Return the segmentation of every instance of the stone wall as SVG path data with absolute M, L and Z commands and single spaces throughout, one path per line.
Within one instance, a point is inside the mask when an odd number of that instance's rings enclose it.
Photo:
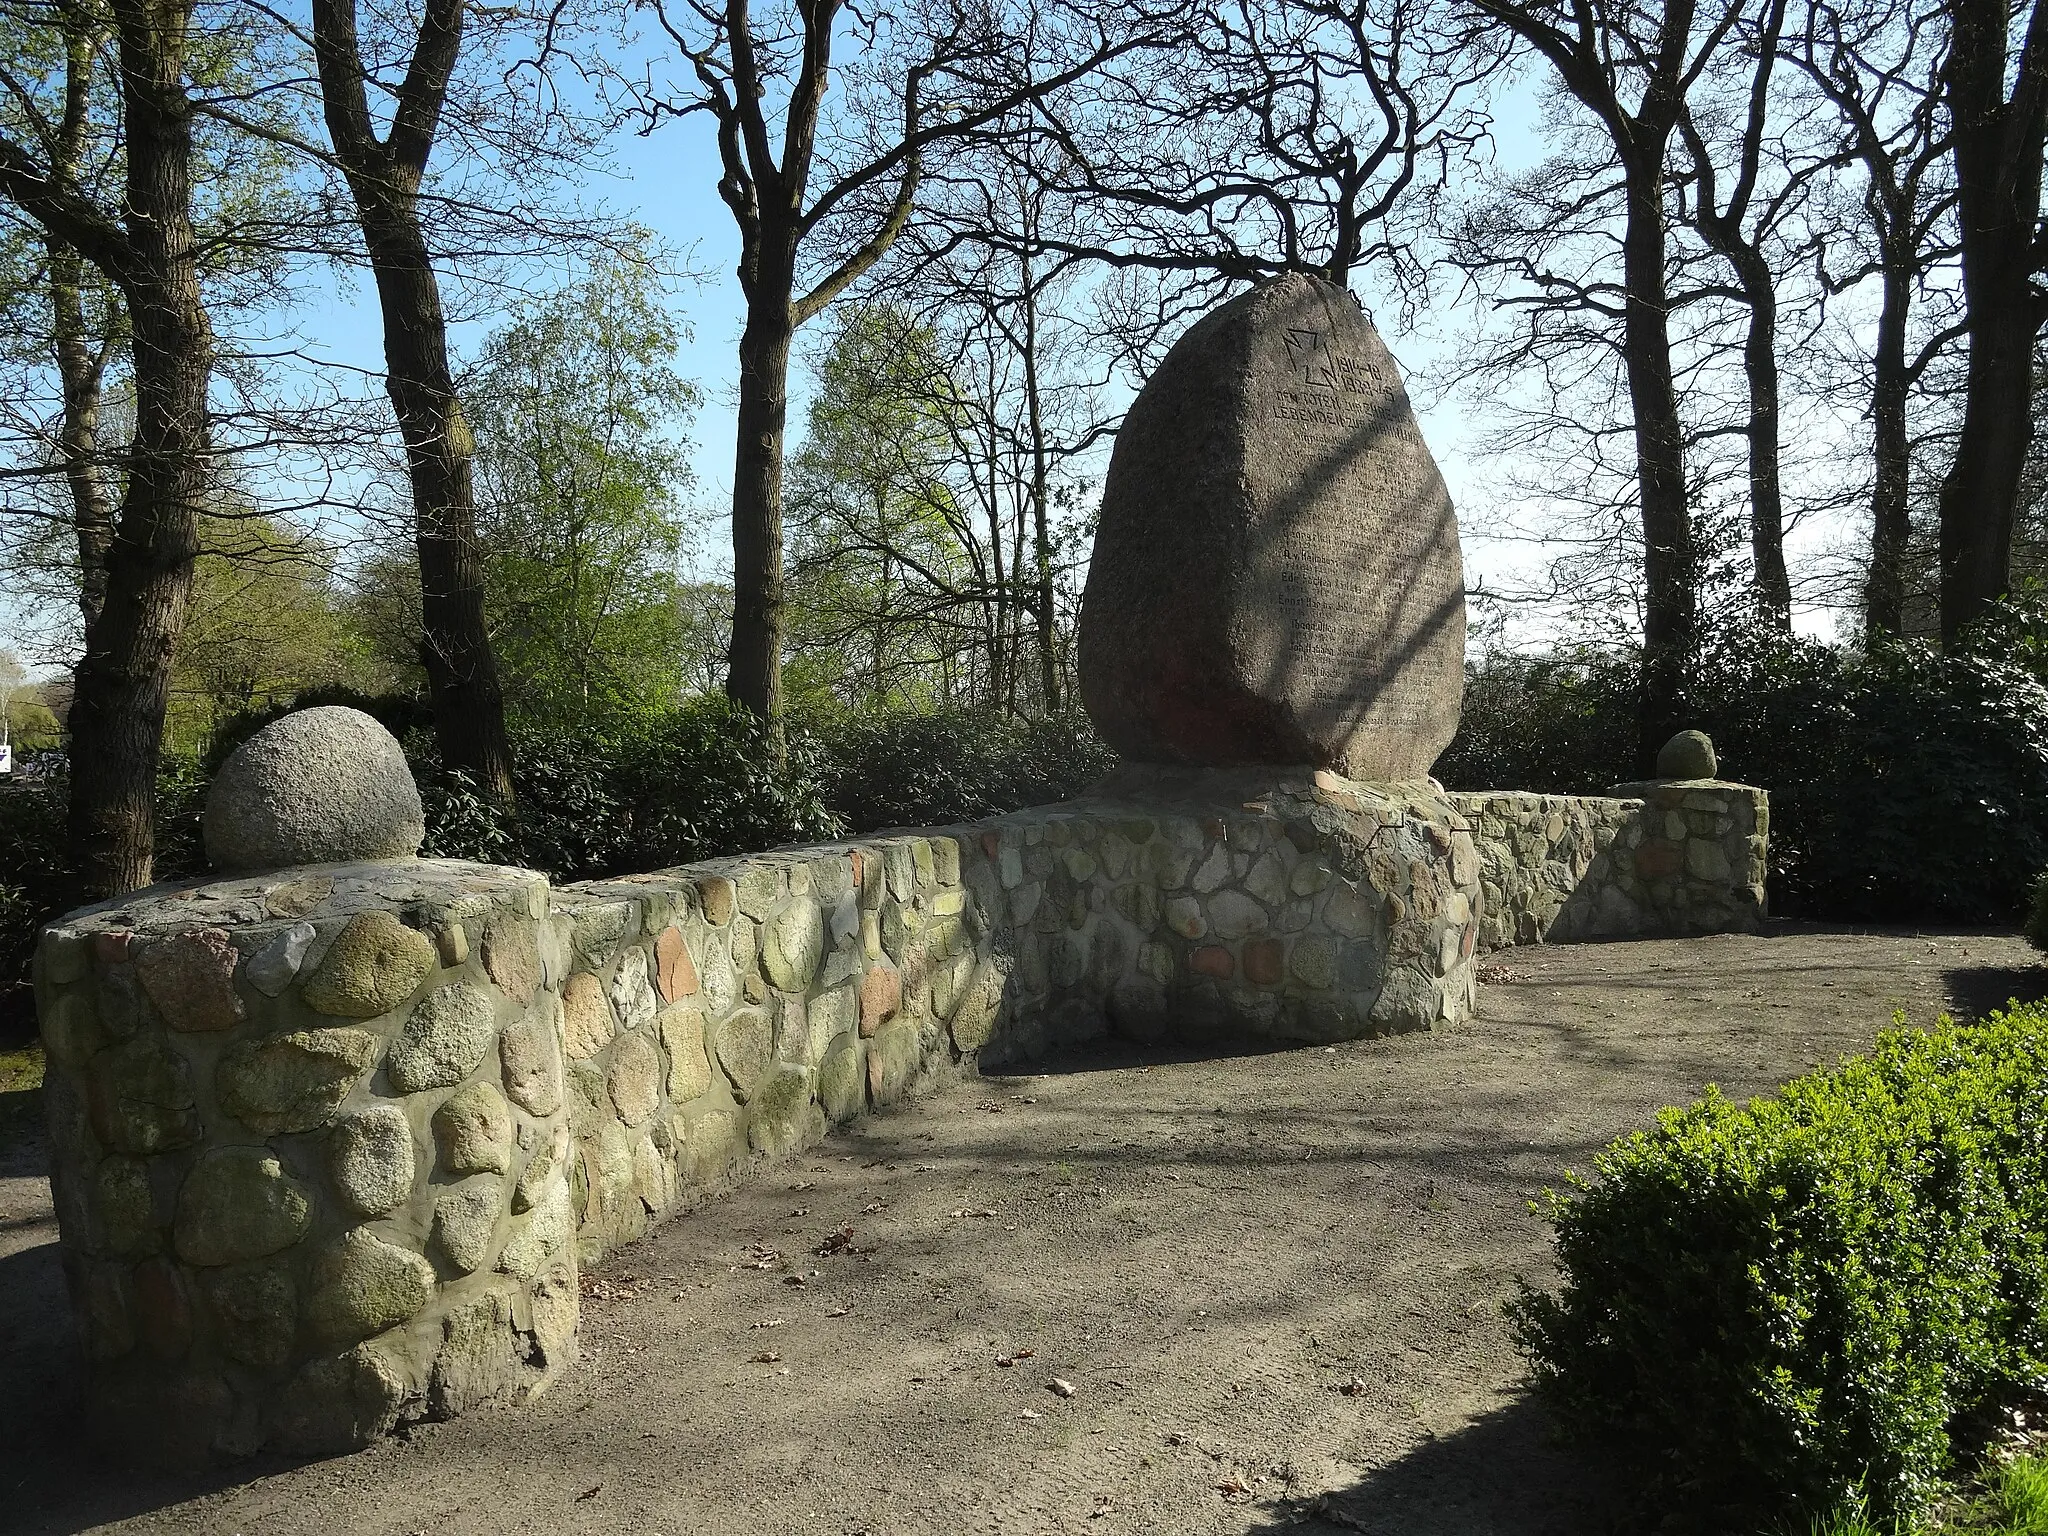
M 1526 943 L 1756 931 L 1764 918 L 1769 799 L 1761 789 L 1715 780 L 1672 780 L 1619 785 L 1606 797 L 1555 796 L 1526 793 L 1456 793 L 1449 798 L 1472 826 L 1482 865 L 1481 950 Z
M 1327 1041 L 1460 1021 L 1474 1004 L 1474 952 L 1485 943 L 1560 934 L 1608 909 L 1570 882 L 1639 891 L 1642 920 L 1707 920 L 1706 877 L 1659 873 L 1667 843 L 1687 870 L 1700 838 L 1735 838 L 1741 798 L 1698 786 L 1624 802 L 1466 796 L 1464 812 L 1430 786 L 1153 771 L 1085 800 L 952 828 L 763 854 L 552 891 L 533 873 L 427 860 L 319 867 L 155 890 L 68 917 L 44 933 L 37 961 L 60 1226 L 96 1402 L 123 1441 L 175 1458 L 358 1446 L 402 1423 L 538 1391 L 573 1352 L 578 1268 L 769 1159 L 813 1143 L 834 1123 L 902 1099 L 927 1074 L 965 1064 L 1012 1064 L 1102 1033 Z
M 410 860 L 315 868 L 154 891 L 70 918 L 44 934 L 36 965 L 53 1152 L 52 1177 L 66 1270 L 92 1378 L 91 1400 L 115 1438 L 178 1461 L 276 1446 L 315 1453 L 365 1443 L 409 1415 L 450 1416 L 485 1402 L 521 1400 L 547 1382 L 573 1354 L 578 1292 L 568 1176 L 571 1142 L 557 1033 L 559 975 L 543 962 L 548 885 L 529 872 Z
M 1198 775 L 1182 800 L 1105 798 L 1021 812 L 965 827 L 764 854 L 560 890 L 545 942 L 563 981 L 563 1054 L 577 1153 L 570 1184 L 585 1261 L 641 1234 L 650 1221 L 723 1185 L 750 1154 L 776 1156 L 816 1141 L 831 1124 L 901 1099 L 924 1074 L 965 1061 L 1009 1065 L 1113 1030 L 1142 1039 L 1223 1035 L 1326 1041 L 1460 1020 L 1472 1004 L 1479 856 L 1460 820 L 1439 795 L 1338 782 L 1223 786 Z

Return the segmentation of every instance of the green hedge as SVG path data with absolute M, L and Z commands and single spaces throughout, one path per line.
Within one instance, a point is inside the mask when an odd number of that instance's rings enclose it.
M 895 711 L 856 714 L 820 728 L 821 771 L 827 800 L 840 820 L 853 831 L 940 825 L 1071 798 L 1111 771 L 1118 760 L 1080 710 L 1025 720 L 989 710 L 955 708 L 931 712 Z
M 517 820 L 502 817 L 474 795 L 464 777 L 442 771 L 427 733 L 416 730 L 405 743 L 426 803 L 429 854 L 519 865 L 544 871 L 559 882 L 608 877 L 836 836 L 841 827 L 823 798 L 818 743 L 793 731 L 779 763 L 759 718 L 719 696 L 704 696 L 672 711 L 626 719 L 579 734 L 515 726 L 513 742 Z
M 577 733 L 514 725 L 518 817 L 507 818 L 437 760 L 429 713 L 416 701 L 328 690 L 225 723 L 203 759 L 167 758 L 158 786 L 158 878 L 168 880 L 203 872 L 198 822 L 211 770 L 255 730 L 290 709 L 331 702 L 366 709 L 400 736 L 426 803 L 427 854 L 540 868 L 559 882 L 604 877 L 895 826 L 943 824 L 1071 796 L 1107 771 L 1114 759 L 1079 713 L 1030 722 L 975 710 L 867 712 L 791 725 L 779 763 L 757 718 L 717 696 L 698 697 L 672 710 L 599 722 Z M 67 792 L 61 752 L 30 760 L 35 771 L 0 787 L 0 1039 L 26 1038 L 33 1026 L 25 979 L 36 933 L 47 919 L 83 900 L 63 848 Z
M 1624 1454 L 1665 1503 L 1730 1526 L 1801 1520 L 1862 1503 L 1879 1522 L 1917 1517 L 1938 1494 L 1943 1476 L 1984 1444 L 2002 1407 L 2048 1387 L 2048 1009 L 2034 1006 L 1966 1025 L 1885 1034 L 1872 1054 L 1795 1080 L 1774 1095 L 1737 1106 L 1716 1092 L 1606 1149 L 1593 1180 L 1551 1200 L 1562 1286 L 1555 1295 L 1526 1289 L 1509 1310 L 1539 1389 L 1573 1432 Z
M 2037 650 L 2014 634 L 2048 636 L 2048 607 L 2031 599 L 2002 608 L 1997 643 L 1972 653 L 1944 654 L 1921 642 L 1883 643 L 1862 651 L 1753 629 L 1723 633 L 1696 662 L 1679 709 L 1683 720 L 1713 736 L 1724 777 L 1760 786 L 1771 793 L 1770 903 L 1775 915 L 1850 921 L 1947 921 L 2006 925 L 2020 921 L 2035 878 L 2048 863 L 2048 698 Z M 1542 656 L 1489 653 L 1469 668 L 1461 730 L 1434 771 L 1452 789 L 1599 794 L 1615 783 L 1642 777 L 1633 758 L 1637 677 L 1632 657 L 1584 652 Z

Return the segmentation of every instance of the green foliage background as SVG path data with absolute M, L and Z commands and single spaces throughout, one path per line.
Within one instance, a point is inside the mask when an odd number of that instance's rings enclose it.
M 1922 641 L 1881 643 L 1859 650 L 1752 629 L 1729 634 L 1699 661 L 1684 700 L 1684 720 L 1713 736 L 1723 777 L 1759 785 L 1772 795 L 1770 905 L 1775 914 L 1845 920 L 2015 923 L 2048 859 L 2048 695 L 2039 666 L 2048 608 L 2033 597 L 2005 605 L 2000 630 L 1963 654 L 1943 654 Z M 1460 734 L 1436 765 L 1437 776 L 1451 789 L 1517 789 L 1585 795 L 1634 778 L 1635 670 L 1627 658 L 1592 653 L 1537 657 L 1490 655 L 1471 668 Z

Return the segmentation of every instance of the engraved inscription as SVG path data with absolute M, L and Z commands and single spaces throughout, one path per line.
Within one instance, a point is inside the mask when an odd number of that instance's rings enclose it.
M 1273 419 L 1342 427 L 1347 424 L 1338 396 L 1331 391 L 1287 387 L 1279 389 L 1273 411 Z
M 1394 384 L 1378 363 L 1337 352 L 1328 334 L 1315 328 L 1286 328 L 1284 338 L 1293 379 L 1277 387 L 1270 419 L 1314 425 L 1344 427 L 1354 423 L 1341 398 L 1345 395 L 1382 397 Z
M 1285 333 L 1286 344 L 1291 358 L 1308 385 L 1334 389 L 1338 381 L 1338 366 L 1329 348 L 1326 334 L 1314 329 L 1290 328 Z
M 1392 386 L 1392 382 L 1378 365 L 1369 361 L 1350 358 L 1340 358 L 1336 362 L 1342 388 L 1346 393 L 1377 394 L 1387 390 Z

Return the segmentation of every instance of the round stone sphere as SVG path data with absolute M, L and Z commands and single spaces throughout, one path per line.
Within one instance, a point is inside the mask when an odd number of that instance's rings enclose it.
M 1661 779 L 1715 779 L 1718 766 L 1715 749 L 1709 736 L 1700 730 L 1684 730 L 1677 733 L 1660 749 L 1657 760 L 1657 774 Z
M 245 741 L 222 765 L 209 790 L 202 829 L 208 861 L 221 873 L 277 869 L 294 865 L 398 858 L 416 855 L 425 836 L 420 795 L 397 740 L 370 715 L 348 707 L 320 706 L 282 716 Z

